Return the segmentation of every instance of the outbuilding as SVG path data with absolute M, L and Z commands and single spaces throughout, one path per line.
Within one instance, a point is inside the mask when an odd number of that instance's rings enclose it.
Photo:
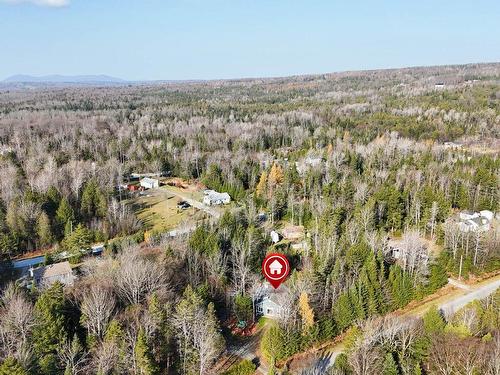
M 155 189 L 159 187 L 159 180 L 147 177 L 144 177 L 140 182 L 141 187 L 145 188 L 146 189 Z

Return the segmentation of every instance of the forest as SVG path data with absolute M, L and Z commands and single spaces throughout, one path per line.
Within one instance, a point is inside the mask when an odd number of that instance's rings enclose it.
M 497 214 L 487 231 L 463 231 L 457 223 L 460 212 L 499 212 L 500 144 L 500 63 L 339 73 L 281 78 L 79 87 L 0 85 L 0 283 L 0 374 L 252 374 L 264 367 L 271 374 L 295 373 L 288 364 L 293 356 L 341 337 L 346 347 L 328 370 L 300 369 L 302 374 L 500 374 L 500 291 L 470 303 L 447 316 L 434 305 L 419 317 L 397 314 L 410 304 L 430 298 L 447 286 L 449 278 L 467 282 L 497 277 L 500 269 L 500 220 Z M 178 178 L 229 194 L 234 202 L 217 218 L 195 223 L 193 230 L 174 237 L 148 229 L 128 202 L 132 193 L 121 188 L 133 175 L 150 173 Z M 285 253 L 293 269 L 286 283 L 286 305 L 279 319 L 258 319 L 258 363 L 243 359 L 229 368 L 222 368 L 232 348 L 241 341 L 225 324 L 231 320 L 254 322 L 256 293 L 263 280 L 260 263 L 269 251 Z M 42 253 L 49 265 L 60 252 L 66 252 L 78 278 L 71 287 L 57 282 L 45 288 L 27 289 L 15 282 L 11 260 Z M 285 240 L 274 243 L 269 232 L 290 226 L 302 229 L 304 235 L 299 247 Z M 80 250 L 102 242 L 106 248 L 101 258 L 83 257 Z M 397 257 L 392 242 L 399 242 Z

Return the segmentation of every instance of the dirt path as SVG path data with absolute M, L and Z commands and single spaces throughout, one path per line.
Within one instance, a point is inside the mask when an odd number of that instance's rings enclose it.
M 187 202 L 192 206 L 196 208 L 205 212 L 216 219 L 220 218 L 221 214 L 217 209 L 209 206 L 207 206 L 201 202 L 190 197 L 188 192 L 184 193 L 182 193 L 175 189 L 169 189 L 168 187 L 164 187 L 163 190 L 178 197 Z
M 243 343 L 236 344 L 230 345 L 227 349 L 226 357 L 223 362 L 214 369 L 215 373 L 221 373 L 228 370 L 232 365 L 236 364 L 242 360 L 245 359 L 252 361 L 258 360 L 259 366 L 255 372 L 265 375 L 270 371 L 259 359 L 257 352 L 260 342 L 261 332 L 259 332 L 247 340 Z

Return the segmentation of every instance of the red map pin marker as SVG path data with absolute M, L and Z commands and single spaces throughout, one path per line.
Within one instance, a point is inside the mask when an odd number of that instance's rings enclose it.
M 285 255 L 277 253 L 273 253 L 268 255 L 262 262 L 262 271 L 264 275 L 270 284 L 276 289 L 285 280 L 288 275 L 290 271 L 290 266 L 288 260 Z

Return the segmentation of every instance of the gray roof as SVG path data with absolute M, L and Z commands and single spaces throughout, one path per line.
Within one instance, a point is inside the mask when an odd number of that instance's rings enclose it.
M 64 261 L 66 262 L 62 262 L 41 267 L 33 270 L 33 275 L 35 279 L 46 279 L 58 276 L 66 275 L 72 273 L 72 270 L 68 261 Z
M 267 299 L 276 304 L 277 305 L 281 306 L 286 305 L 290 298 L 289 292 L 289 288 L 284 285 L 280 285 L 278 289 L 273 289 L 275 288 L 271 287 L 266 288 L 263 300 Z

